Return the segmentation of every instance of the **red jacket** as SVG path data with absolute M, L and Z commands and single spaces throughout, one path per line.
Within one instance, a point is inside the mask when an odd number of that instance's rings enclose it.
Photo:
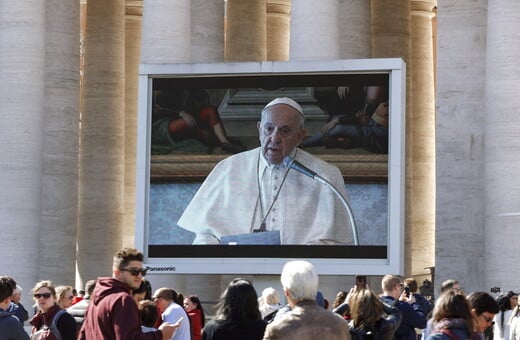
M 202 323 L 202 316 L 201 311 L 197 309 L 193 309 L 187 313 L 190 319 L 191 328 L 192 340 L 201 340 L 201 335 L 203 326 Z
M 91 300 L 86 312 L 84 321 L 77 340 L 151 340 L 153 339 L 162 340 L 162 331 L 147 333 L 142 333 L 141 328 L 141 320 L 139 311 L 137 305 L 131 296 L 129 287 L 125 284 L 117 279 L 105 277 L 106 278 L 98 278 Z

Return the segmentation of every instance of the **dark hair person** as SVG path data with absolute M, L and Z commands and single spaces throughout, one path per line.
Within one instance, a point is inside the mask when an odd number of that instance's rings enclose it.
M 150 283 L 147 279 L 143 278 L 139 287 L 139 288 L 132 290 L 132 296 L 136 302 L 138 305 L 140 301 L 145 300 L 151 300 L 152 298 L 152 288 Z
M 506 294 L 501 296 L 497 298 L 497 302 L 499 309 L 499 313 L 495 316 L 493 328 L 493 332 L 495 336 L 501 339 L 506 339 L 509 337 L 510 329 L 509 321 L 513 312 L 513 308 L 518 305 L 518 293 L 509 290 Z
M 433 311 L 432 321 L 433 321 L 431 334 L 425 339 L 441 339 L 445 340 L 454 339 L 463 339 L 480 340 L 480 336 L 474 331 L 475 327 L 474 319 L 470 309 L 470 304 L 463 293 L 459 291 L 451 289 L 444 292 L 436 302 Z
M 202 329 L 205 324 L 205 317 L 203 308 L 199 299 L 196 295 L 190 295 L 184 299 L 183 306 L 190 319 L 191 331 L 192 336 L 192 340 L 200 340 L 202 335 Z
M 474 292 L 467 296 L 467 299 L 470 306 L 470 310 L 473 316 L 474 324 L 474 328 L 478 333 L 482 333 L 488 328 L 492 326 L 494 317 L 499 311 L 498 305 L 495 299 L 489 294 L 485 292 Z
M 262 339 L 265 331 L 266 323 L 261 317 L 258 304 L 258 297 L 256 291 L 253 286 L 248 280 L 237 278 L 232 281 L 223 293 L 218 304 L 215 319 L 207 323 L 203 330 L 202 339 L 207 340 L 222 340 L 247 339 L 249 340 Z

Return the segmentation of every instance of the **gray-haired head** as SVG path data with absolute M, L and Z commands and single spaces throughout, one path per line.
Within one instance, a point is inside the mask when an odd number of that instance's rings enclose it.
M 284 289 L 290 293 L 290 295 L 295 302 L 306 300 L 315 300 L 316 298 L 318 286 L 318 276 L 313 265 L 310 262 L 298 260 L 300 261 L 290 261 L 285 264 L 281 276 L 281 283 Z

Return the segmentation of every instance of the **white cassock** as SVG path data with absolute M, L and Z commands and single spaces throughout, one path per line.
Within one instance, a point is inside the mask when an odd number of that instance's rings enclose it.
M 261 154 L 261 147 L 229 157 L 218 163 L 201 186 L 179 220 L 178 225 L 197 234 L 194 244 L 207 244 L 218 243 L 221 236 L 252 233 L 254 229 L 258 229 L 264 219 L 267 232 L 279 230 L 281 244 L 353 244 L 352 230 L 347 212 L 340 200 L 331 189 L 313 179 L 282 165 L 275 166 L 269 165 Z M 343 178 L 338 168 L 300 149 L 296 149 L 295 159 L 327 180 L 347 199 Z

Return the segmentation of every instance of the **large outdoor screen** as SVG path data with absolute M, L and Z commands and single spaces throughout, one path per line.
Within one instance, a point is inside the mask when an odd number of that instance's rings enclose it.
M 372 275 L 403 272 L 403 239 L 405 100 L 405 65 L 401 59 L 332 60 L 331 61 L 140 65 L 137 170 L 136 246 L 144 251 L 147 265 L 152 273 L 279 274 L 285 262 L 292 259 L 310 259 L 317 267 L 320 274 L 349 275 Z M 205 195 L 213 209 L 205 209 L 204 201 L 197 204 L 202 215 L 218 211 L 214 242 L 201 242 L 196 233 L 207 227 L 197 225 L 200 216 L 198 210 L 178 222 L 206 178 L 220 161 L 243 152 L 253 152 L 260 147 L 258 124 L 263 107 L 272 99 L 288 96 L 300 105 L 305 115 L 305 137 L 298 148 L 337 167 L 343 179 L 347 197 L 325 187 L 344 208 L 341 223 L 351 238 L 346 240 L 338 233 L 327 242 L 306 242 L 302 224 L 290 226 L 294 239 L 280 237 L 280 232 L 257 233 L 256 224 L 244 223 L 242 216 L 252 214 L 239 191 L 245 190 L 244 183 L 226 193 L 226 204 L 220 196 Z M 301 214 L 313 209 L 319 197 L 303 196 L 285 198 L 291 202 L 284 214 Z M 236 169 L 213 188 L 247 175 L 252 178 L 250 169 Z M 245 186 L 256 187 L 258 183 L 252 179 Z M 239 237 L 228 235 L 228 230 L 236 230 Z M 239 201 L 229 205 L 235 193 Z

